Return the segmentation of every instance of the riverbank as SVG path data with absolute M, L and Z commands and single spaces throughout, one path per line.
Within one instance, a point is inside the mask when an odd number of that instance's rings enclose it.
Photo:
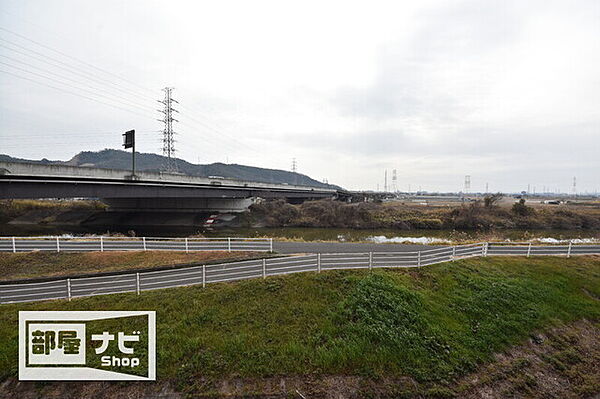
M 234 261 L 264 257 L 264 253 L 248 252 L 239 252 L 231 253 L 223 251 L 184 252 L 172 251 L 128 251 L 106 252 L 60 253 L 35 251 L 22 253 L 3 253 L 0 257 L 0 281 L 35 278 L 83 275 L 88 274 L 134 270 L 141 270 L 197 264 L 208 264 L 220 262 Z
M 426 230 L 451 230 L 480 231 L 522 229 L 548 230 L 552 229 L 569 230 L 600 230 L 600 204 L 593 206 L 581 206 L 564 204 L 556 206 L 529 206 L 527 202 L 515 203 L 510 206 L 486 205 L 482 202 L 478 201 L 456 206 L 419 206 L 392 202 L 386 203 L 368 203 L 348 204 L 336 201 L 321 200 L 306 202 L 296 206 L 282 201 L 270 201 L 252 205 L 246 217 L 248 227 L 259 224 L 265 227 L 312 227 L 358 229 L 375 229 L 384 228 L 405 231 L 417 229 Z
M 5 236 L 116 234 L 143 236 L 160 236 L 185 237 L 199 234 L 204 236 L 271 237 L 281 240 L 306 241 L 388 242 L 426 244 L 441 244 L 489 241 L 570 240 L 600 240 L 600 208 L 593 206 L 579 207 L 575 205 L 545 206 L 526 206 L 525 216 L 514 212 L 510 206 L 486 206 L 476 203 L 451 207 L 420 206 L 389 203 L 375 204 L 370 203 L 352 204 L 330 201 L 317 201 L 296 205 L 275 201 L 252 206 L 249 212 L 216 219 L 209 229 L 204 224 L 209 215 L 180 213 L 174 214 L 154 213 L 150 215 L 146 214 L 106 212 L 102 204 L 92 201 L 16 201 L 0 201 L 0 233 Z M 434 223 L 422 223 L 436 219 Z

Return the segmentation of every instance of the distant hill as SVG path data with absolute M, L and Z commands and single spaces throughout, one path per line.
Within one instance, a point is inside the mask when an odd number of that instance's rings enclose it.
M 216 163 L 204 165 L 190 163 L 184 160 L 177 159 L 177 165 L 181 173 L 193 176 L 219 176 L 256 182 L 273 183 L 283 183 L 314 187 L 339 189 L 340 187 L 320 182 L 302 174 L 282 170 L 262 168 L 243 165 Z M 126 170 L 131 168 L 131 153 L 120 150 L 107 149 L 97 152 L 85 151 L 78 154 L 68 161 L 52 161 L 47 159 L 37 160 L 32 160 L 16 158 L 0 153 L 0 161 L 7 162 L 21 162 L 47 164 L 56 164 L 74 166 L 83 166 L 107 169 L 122 169 Z M 148 153 L 136 153 L 136 169 L 142 171 L 159 171 L 165 159 L 162 155 Z

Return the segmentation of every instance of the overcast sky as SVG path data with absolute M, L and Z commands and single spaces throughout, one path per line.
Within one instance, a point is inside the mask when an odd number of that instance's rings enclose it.
M 227 162 L 290 170 L 293 157 L 297 159 L 299 172 L 352 189 L 382 188 L 386 168 L 390 187 L 392 170 L 397 169 L 399 189 L 456 191 L 462 189 L 465 175 L 471 175 L 472 191 L 508 191 L 556 189 L 569 192 L 575 175 L 579 192 L 600 191 L 600 0 L 526 1 L 236 1 L 110 1 L 0 0 L 0 152 L 20 157 L 68 160 L 79 151 L 121 147 L 121 133 L 134 127 L 138 132 L 138 151 L 160 153 L 160 124 L 157 120 L 161 87 L 172 86 L 179 104 L 177 155 L 191 162 Z

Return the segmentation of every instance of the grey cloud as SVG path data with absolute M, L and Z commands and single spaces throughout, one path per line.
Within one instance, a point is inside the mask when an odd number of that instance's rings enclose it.
M 342 115 L 363 116 L 377 120 L 407 116 L 418 116 L 434 121 L 452 122 L 458 120 L 461 115 L 471 111 L 464 106 L 464 92 L 456 93 L 448 92 L 437 87 L 436 77 L 444 73 L 444 69 L 450 65 L 468 65 L 467 68 L 473 68 L 470 80 L 466 85 L 474 84 L 478 90 L 485 90 L 485 79 L 478 75 L 480 71 L 467 64 L 483 55 L 515 41 L 519 36 L 521 21 L 511 2 L 501 1 L 480 2 L 476 1 L 468 1 L 419 14 L 419 18 L 422 22 L 420 30 L 412 37 L 410 45 L 406 46 L 398 43 L 390 43 L 382 49 L 379 60 L 379 70 L 375 81 L 370 87 L 358 88 L 350 86 L 339 89 L 332 97 L 331 101 Z
M 486 126 L 470 127 L 444 132 L 432 140 L 409 134 L 401 129 L 366 130 L 336 138 L 326 132 L 311 134 L 307 132 L 286 136 L 286 140 L 295 145 L 330 151 L 335 151 L 359 157 L 382 157 L 449 156 L 466 157 L 470 156 L 523 159 L 523 161 L 534 160 L 538 163 L 543 160 L 564 162 L 577 154 L 576 162 L 591 162 L 600 166 L 600 160 L 597 156 L 600 150 L 600 124 L 595 122 L 586 123 L 535 127 L 492 127 Z

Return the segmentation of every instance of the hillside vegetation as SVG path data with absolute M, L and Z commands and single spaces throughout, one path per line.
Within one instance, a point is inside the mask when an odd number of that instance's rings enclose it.
M 271 391 L 295 393 L 290 387 L 296 382 L 309 391 L 309 397 L 324 397 L 352 386 L 354 394 L 342 394 L 338 397 L 459 397 L 468 386 L 463 378 L 494 359 L 494 354 L 531 340 L 544 350 L 544 364 L 563 380 L 560 397 L 578 397 L 600 392 L 599 351 L 584 353 L 577 343 L 580 338 L 560 335 L 546 340 L 539 332 L 554 328 L 566 328 L 579 320 L 590 320 L 579 327 L 589 332 L 588 347 L 599 348 L 597 323 L 600 319 L 600 259 L 596 257 L 559 258 L 538 257 L 534 258 L 485 258 L 464 260 L 415 270 L 336 271 L 298 274 L 239 282 L 144 292 L 140 295 L 124 294 L 30 304 L 0 306 L 0 380 L 8 380 L 3 389 L 8 390 L 17 374 L 17 310 L 102 310 L 144 309 L 157 311 L 158 382 L 155 386 L 141 386 L 137 389 L 222 395 L 234 393 L 258 397 Z M 535 396 L 544 379 L 527 374 L 532 359 L 521 359 L 519 353 L 508 368 L 495 372 L 496 378 L 516 378 L 510 389 L 522 395 Z M 20 383 L 17 387 L 58 392 L 65 384 L 31 385 Z M 115 390 L 118 386 L 104 384 L 98 395 L 106 389 Z M 81 392 L 88 392 L 93 386 L 80 385 Z
M 262 168 L 244 165 L 217 163 L 203 165 L 199 164 L 193 164 L 181 159 L 176 159 L 176 163 L 180 172 L 192 176 L 219 176 L 248 181 L 270 183 L 283 183 L 317 187 L 338 188 L 335 186 L 323 183 L 302 174 L 283 170 Z M 0 153 L 0 161 L 7 162 L 19 162 L 66 165 L 71 166 L 85 166 L 106 169 L 116 169 L 129 170 L 131 166 L 131 154 L 121 150 L 106 149 L 98 152 L 86 151 L 80 152 L 68 161 L 34 160 L 15 158 Z M 165 157 L 157 154 L 147 153 L 136 153 L 136 168 L 140 171 L 158 171 L 165 162 Z

